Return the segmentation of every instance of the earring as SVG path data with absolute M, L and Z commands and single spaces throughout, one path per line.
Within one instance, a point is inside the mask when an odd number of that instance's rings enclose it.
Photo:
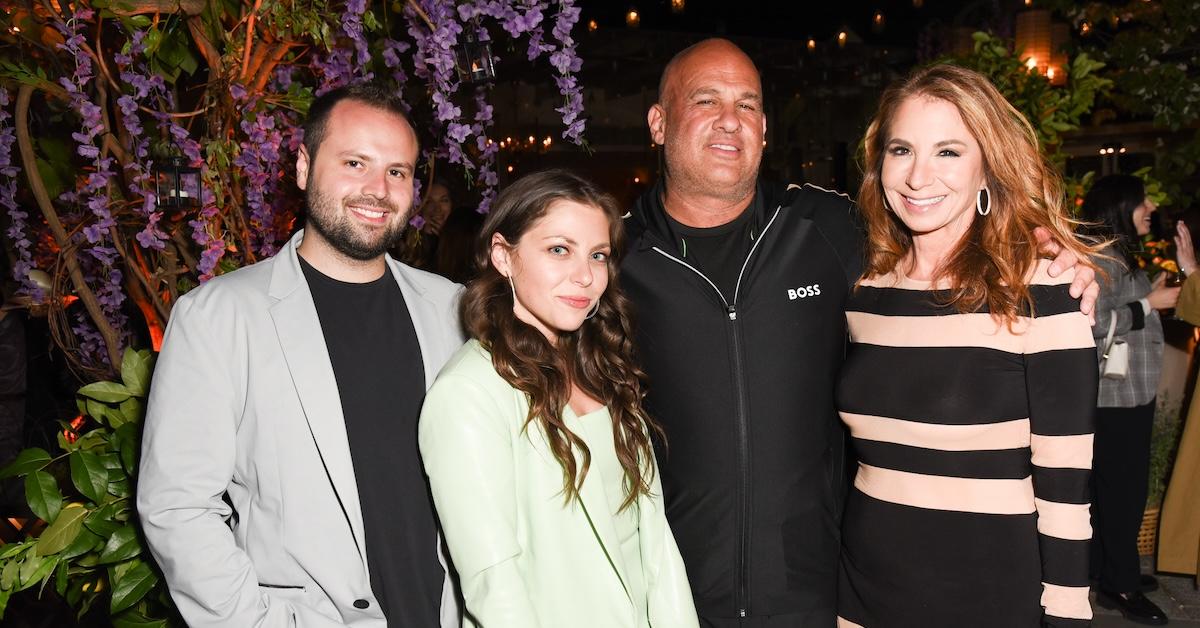
M 601 299 L 597 298 L 596 302 L 589 313 L 585 316 L 585 320 L 591 319 L 597 314 L 600 304 L 600 300 Z
M 991 212 L 990 201 L 990 193 L 986 187 L 979 189 L 977 196 L 977 211 L 980 216 L 986 216 Z
M 508 282 L 510 283 L 510 287 L 512 292 L 513 301 L 514 305 L 517 303 L 517 299 L 515 291 L 515 284 L 511 276 L 507 276 Z

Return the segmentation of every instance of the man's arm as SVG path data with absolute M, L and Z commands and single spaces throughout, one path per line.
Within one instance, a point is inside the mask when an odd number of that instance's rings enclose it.
M 1053 261 L 1048 270 L 1050 277 L 1058 277 L 1068 270 L 1074 269 L 1075 276 L 1070 286 L 1069 293 L 1073 298 L 1080 298 L 1081 302 L 1080 307 L 1081 312 L 1088 316 L 1090 322 L 1095 323 L 1094 309 L 1100 289 L 1093 269 L 1079 264 L 1080 260 L 1073 252 L 1063 247 L 1051 237 L 1049 231 L 1042 227 L 1036 227 L 1034 233 L 1039 245 L 1039 249 L 1044 253 L 1055 256 Z
M 299 626 L 330 628 L 344 625 L 312 610 L 299 607 L 263 593 L 249 556 L 236 544 L 227 520 L 234 512 L 223 498 L 234 473 L 237 427 L 243 403 L 234 378 L 245 376 L 233 355 L 230 340 L 215 337 L 210 326 L 215 318 L 195 305 L 197 300 L 184 298 L 175 306 L 154 374 L 145 423 L 137 495 L 138 512 L 149 547 L 163 571 L 173 599 L 189 626 L 280 628 Z

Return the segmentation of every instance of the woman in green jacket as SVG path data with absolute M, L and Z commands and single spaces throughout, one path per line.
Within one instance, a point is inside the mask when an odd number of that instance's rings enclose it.
M 571 173 L 553 170 L 529 175 L 510 186 L 498 199 L 482 229 L 476 260 L 481 272 L 463 296 L 462 317 L 471 339 L 448 363 L 428 393 L 420 421 L 419 442 L 432 493 L 465 600 L 465 626 L 484 628 L 695 628 L 698 624 L 684 568 L 665 516 L 651 437 L 661 431 L 642 409 L 643 373 L 632 361 L 630 306 L 615 282 L 623 232 L 618 209 L 612 197 Z

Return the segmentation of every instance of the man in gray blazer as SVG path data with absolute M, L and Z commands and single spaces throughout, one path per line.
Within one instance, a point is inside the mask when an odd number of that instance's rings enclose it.
M 426 388 L 462 340 L 455 308 L 459 285 L 400 264 L 384 253 L 404 229 L 412 204 L 417 138 L 403 111 L 391 95 L 371 86 L 354 86 L 322 95 L 311 106 L 295 174 L 309 206 L 305 226 L 275 257 L 212 280 L 182 297 L 174 307 L 149 396 L 137 498 L 138 510 L 149 546 L 163 571 L 173 599 L 189 625 L 231 627 L 458 627 L 460 620 L 416 446 L 416 421 Z

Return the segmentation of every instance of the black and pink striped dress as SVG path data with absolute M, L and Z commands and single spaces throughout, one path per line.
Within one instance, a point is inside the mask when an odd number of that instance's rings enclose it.
M 864 281 L 849 297 L 846 310 L 852 340 L 837 392 L 840 415 L 850 430 L 859 465 L 843 518 L 843 547 L 839 586 L 839 626 L 1016 628 L 1050 626 L 1087 626 L 1092 613 L 1088 602 L 1089 475 L 1092 453 L 1092 419 L 1097 383 L 1096 355 L 1089 322 L 1068 292 L 1070 275 L 1051 280 L 1042 261 L 1030 279 L 1034 316 L 1020 316 L 1011 329 L 985 312 L 964 314 L 939 303 L 939 293 L 928 284 L 895 274 Z

